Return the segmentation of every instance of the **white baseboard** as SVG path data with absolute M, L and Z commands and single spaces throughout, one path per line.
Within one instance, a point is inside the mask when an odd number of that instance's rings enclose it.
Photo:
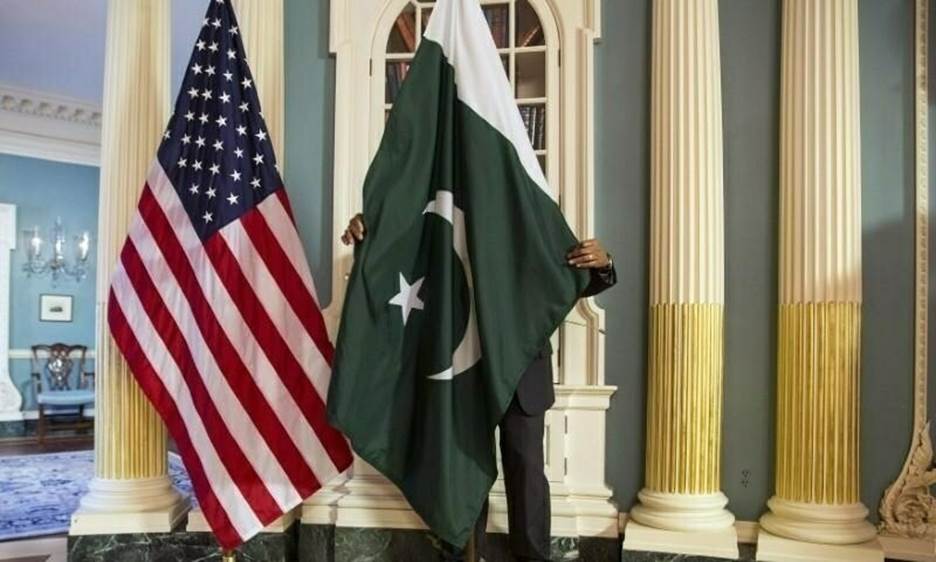
M 26 539 L 0 542 L 0 560 L 28 558 L 43 556 L 48 556 L 46 562 L 67 562 L 67 538 L 63 536 Z

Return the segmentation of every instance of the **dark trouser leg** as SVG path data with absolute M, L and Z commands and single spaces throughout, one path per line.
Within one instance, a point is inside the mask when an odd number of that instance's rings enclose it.
M 545 414 L 530 416 L 524 414 L 515 397 L 500 425 L 500 442 L 508 507 L 508 515 L 511 552 L 522 560 L 549 560 L 550 550 L 550 497 L 549 486 L 544 471 L 544 458 L 543 443 Z

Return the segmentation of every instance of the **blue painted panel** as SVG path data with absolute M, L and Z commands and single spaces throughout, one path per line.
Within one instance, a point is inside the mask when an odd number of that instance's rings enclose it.
M 13 254 L 11 282 L 11 311 L 10 324 L 12 349 L 26 349 L 35 344 L 59 341 L 95 347 L 95 310 L 97 219 L 99 170 L 94 167 L 65 164 L 0 154 L 0 202 L 16 205 L 19 236 L 18 247 Z M 21 270 L 25 259 L 25 229 L 38 225 L 44 236 L 48 236 L 56 217 L 61 217 L 66 233 L 69 238 L 84 230 L 90 231 L 92 238 L 92 254 L 89 260 L 89 277 L 83 281 L 65 280 L 53 285 L 50 277 L 29 277 Z M 39 322 L 39 297 L 47 293 L 69 295 L 73 297 L 73 321 L 69 323 Z M 29 372 L 28 361 L 14 361 L 11 367 L 15 384 L 22 388 L 28 387 Z

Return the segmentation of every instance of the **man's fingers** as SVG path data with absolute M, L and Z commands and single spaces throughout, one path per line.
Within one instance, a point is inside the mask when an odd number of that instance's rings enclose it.
M 352 221 L 350 225 L 350 231 L 353 235 L 356 240 L 361 241 L 364 239 L 365 229 L 363 222 L 356 216 Z
M 592 254 L 587 253 L 568 259 L 570 265 L 581 266 L 597 260 L 597 258 Z

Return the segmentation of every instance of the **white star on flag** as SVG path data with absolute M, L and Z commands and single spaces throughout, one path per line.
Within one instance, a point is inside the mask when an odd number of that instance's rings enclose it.
M 259 189 L 261 186 L 261 180 L 258 178 L 254 178 L 250 183 L 251 186 L 255 189 Z
M 228 195 L 227 201 L 228 201 L 230 205 L 234 205 L 238 203 L 238 198 L 239 198 L 236 194 L 232 193 Z
M 418 279 L 411 286 L 406 280 L 403 274 L 400 272 L 400 292 L 389 301 L 389 304 L 401 307 L 404 327 L 406 325 L 409 316 L 412 310 L 424 310 L 424 302 L 417 296 L 426 277 Z
M 205 212 L 205 213 L 202 218 L 203 218 L 206 223 L 210 223 L 213 219 L 212 220 L 213 215 L 209 212 Z
M 243 158 L 244 153 L 243 149 L 239 148 L 236 148 L 235 150 L 235 154 L 238 159 Z
M 206 192 L 206 196 L 207 195 L 209 199 L 213 199 L 216 195 L 216 190 L 214 187 L 210 187 Z
M 253 159 L 256 165 L 260 165 L 264 163 L 264 156 L 261 154 L 257 154 Z
M 258 141 L 262 141 L 266 139 L 267 138 L 267 134 L 265 131 L 261 130 L 255 135 L 257 137 Z
M 239 182 L 241 179 L 241 174 L 239 171 L 235 170 L 236 171 L 232 172 L 231 177 L 235 182 Z

